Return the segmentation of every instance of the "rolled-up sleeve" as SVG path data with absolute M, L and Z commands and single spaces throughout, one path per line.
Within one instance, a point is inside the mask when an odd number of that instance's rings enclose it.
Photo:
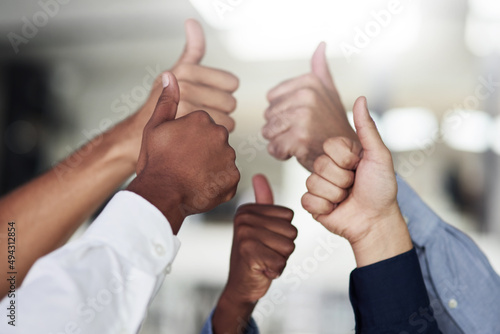
M 494 270 L 485 255 L 473 241 L 462 232 L 446 223 L 433 212 L 408 185 L 405 181 L 398 176 L 398 200 L 401 210 L 407 221 L 411 237 L 417 252 L 428 294 L 440 328 L 444 333 L 473 333 L 496 334 L 500 333 L 500 278 Z
M 149 304 L 161 285 L 176 255 L 180 245 L 173 233 L 168 222 L 158 209 L 138 195 L 127 191 L 120 191 L 110 202 L 99 216 L 81 238 L 38 260 L 29 272 L 23 284 L 16 293 L 17 317 L 15 327 L 7 325 L 5 320 L 0 325 L 0 333 L 37 333 L 41 334 L 60 333 L 137 333 L 144 318 Z M 1 302 L 1 308 L 5 309 L 10 301 L 8 297 Z

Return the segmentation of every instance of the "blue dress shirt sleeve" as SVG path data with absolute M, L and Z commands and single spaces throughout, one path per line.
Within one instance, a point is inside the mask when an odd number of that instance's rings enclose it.
M 355 269 L 350 275 L 350 299 L 354 311 L 356 323 L 356 333 L 368 334 L 383 333 L 440 333 L 427 295 L 416 251 L 412 250 L 392 258 L 367 266 Z
M 445 333 L 471 333 L 494 334 L 500 333 L 500 278 L 491 266 L 487 258 L 474 242 L 462 232 L 444 222 L 430 209 L 408 185 L 405 181 L 398 176 L 398 200 L 402 213 L 407 221 L 411 237 L 418 255 L 425 283 L 436 320 L 441 330 Z
M 215 310 L 213 310 L 206 321 L 202 329 L 201 334 L 213 334 L 212 318 Z M 247 328 L 245 332 L 242 334 L 258 334 L 260 333 L 258 327 L 253 318 L 251 318 Z

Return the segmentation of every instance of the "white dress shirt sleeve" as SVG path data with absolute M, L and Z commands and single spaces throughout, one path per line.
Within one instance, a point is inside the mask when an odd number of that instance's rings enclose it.
M 178 239 L 173 234 L 169 223 L 159 210 L 146 200 L 134 193 L 126 191 L 122 191 L 115 195 L 103 211 L 81 238 L 51 253 L 37 261 L 29 272 L 22 286 L 16 292 L 16 327 L 9 325 L 5 319 L 0 325 L 0 333 L 74 334 L 95 333 L 137 333 L 145 316 L 148 306 L 161 285 L 172 264 L 180 245 Z M 6 311 L 11 299 L 5 298 L 0 304 L 1 309 Z

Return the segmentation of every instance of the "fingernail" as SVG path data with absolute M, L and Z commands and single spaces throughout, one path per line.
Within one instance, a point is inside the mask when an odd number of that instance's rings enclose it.
M 162 76 L 162 80 L 163 86 L 164 88 L 168 87 L 168 86 L 170 82 L 168 74 L 164 73 Z

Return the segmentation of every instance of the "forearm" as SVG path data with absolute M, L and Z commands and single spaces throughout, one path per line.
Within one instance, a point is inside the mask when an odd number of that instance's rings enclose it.
M 134 147 L 138 130 L 133 120 L 129 119 L 121 123 L 101 136 L 96 138 L 50 170 L 36 179 L 12 192 L 0 200 L 0 219 L 1 233 L 6 233 L 8 221 L 15 221 L 17 229 L 16 240 L 16 263 L 18 286 L 36 260 L 64 244 L 76 230 L 134 171 L 136 158 L 132 152 L 140 148 Z M 3 279 L 0 288 L 0 297 L 6 295 L 7 287 Z M 1 260 L 1 269 L 5 274 L 7 262 Z

